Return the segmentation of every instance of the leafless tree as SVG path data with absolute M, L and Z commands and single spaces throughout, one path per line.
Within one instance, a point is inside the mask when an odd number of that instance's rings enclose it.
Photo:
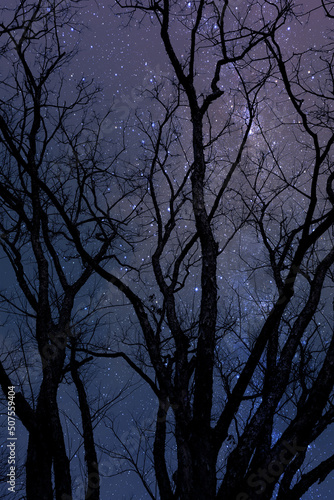
M 55 449 L 56 436 L 63 440 L 55 394 L 64 374 L 71 374 L 79 395 L 87 469 L 92 474 L 97 467 L 90 406 L 78 369 L 94 356 L 97 366 L 101 359 L 124 360 L 152 391 L 158 405 L 151 445 L 151 426 L 138 424 L 137 450 L 119 435 L 122 451 L 111 456 L 138 473 L 150 497 L 164 500 L 217 499 L 300 498 L 315 482 L 324 480 L 334 467 L 333 455 L 312 468 L 308 450 L 333 422 L 334 344 L 331 309 L 326 302 L 332 286 L 333 234 L 332 104 L 333 100 L 332 43 L 330 37 L 309 48 L 290 50 L 284 33 L 288 22 L 291 30 L 307 29 L 313 13 L 302 13 L 290 1 L 214 2 L 174 2 L 162 0 L 142 2 L 115 2 L 131 30 L 133 20 L 152 23 L 167 57 L 169 71 L 153 79 L 123 137 L 129 141 L 125 155 L 108 160 L 110 152 L 101 135 L 102 122 L 85 113 L 93 98 L 89 85 L 82 81 L 73 107 L 63 105 L 53 70 L 67 63 L 43 2 L 16 13 L 14 24 L 3 25 L 3 57 L 16 50 L 11 98 L 2 103 L 1 133 L 4 157 L 1 189 L 3 246 L 28 305 L 18 305 L 35 337 L 43 364 L 43 379 L 35 410 L 21 392 L 17 395 L 18 415 L 30 433 L 27 470 L 28 495 L 51 499 L 51 462 L 56 476 L 59 456 L 65 473 L 56 493 L 58 498 L 71 494 L 69 469 L 64 445 Z M 74 299 L 95 274 L 111 285 L 114 325 L 103 339 L 92 336 L 82 320 L 75 329 Z M 56 52 L 38 50 L 42 78 L 29 73 L 30 56 L 23 48 L 43 38 Z M 39 463 L 44 444 L 50 445 L 43 466 L 48 475 L 32 494 L 30 466 Z M 70 277 L 64 272 L 59 255 L 77 263 Z M 318 11 L 331 23 L 330 2 L 319 2 Z M 11 381 L 3 364 L 0 379 L 4 392 Z M 36 415 L 46 440 L 40 443 L 34 431 Z M 40 14 L 45 31 L 31 29 Z M 56 139 L 67 150 L 54 152 L 51 147 Z M 34 273 L 24 267 L 32 256 L 36 265 Z M 75 104 L 80 120 L 68 117 Z M 113 421 L 106 415 L 113 433 L 118 433 Z M 133 139 L 132 129 L 140 139 L 138 149 Z M 139 453 L 151 446 L 144 461 Z M 156 482 L 149 477 L 153 462 Z M 182 38 L 182 52 L 179 47 L 176 35 Z
M 79 301 L 91 293 L 89 282 L 94 270 L 80 258 L 72 241 L 68 239 L 63 219 L 58 213 L 58 205 L 76 227 L 84 227 L 85 243 L 97 264 L 104 259 L 117 232 L 117 220 L 112 221 L 106 201 L 108 190 L 105 183 L 115 184 L 110 169 L 106 172 L 101 157 L 101 128 L 108 118 L 107 114 L 99 120 L 93 112 L 88 116 L 87 109 L 94 101 L 96 91 L 85 78 L 70 87 L 63 71 L 76 53 L 76 42 L 64 48 L 62 33 L 80 32 L 74 17 L 79 2 L 65 2 L 56 0 L 32 2 L 28 0 L 1 10 L 2 22 L 0 26 L 1 55 L 0 146 L 1 150 L 0 197 L 1 248 L 15 275 L 19 292 L 1 291 L 2 310 L 18 325 L 16 332 L 11 332 L 11 351 L 4 349 L 0 372 L 0 381 L 3 392 L 7 398 L 8 387 L 14 385 L 18 391 L 15 396 L 16 413 L 30 435 L 26 463 L 26 485 L 27 499 L 72 498 L 71 475 L 57 397 L 58 389 L 66 373 L 71 373 L 77 391 L 83 426 L 83 439 L 88 480 L 86 498 L 99 499 L 99 478 L 91 416 L 85 388 L 80 373 L 80 367 L 91 359 L 86 357 L 75 359 L 75 340 L 85 335 L 93 338 L 103 314 L 87 327 L 86 318 L 92 318 L 94 306 L 102 311 L 108 306 L 97 291 L 86 308 Z M 35 351 L 34 360 L 29 357 Z M 67 99 L 70 92 L 73 100 Z
M 130 357 L 128 348 L 110 353 L 86 349 L 95 356 L 123 357 L 148 384 L 159 399 L 153 450 L 156 477 L 161 499 L 271 498 L 276 490 L 280 498 L 300 498 L 315 482 L 324 480 L 332 469 L 332 456 L 312 469 L 308 467 L 308 447 L 332 424 L 333 360 L 332 311 L 322 305 L 327 287 L 331 286 L 331 268 L 334 257 L 331 230 L 333 224 L 331 155 L 333 140 L 331 116 L 333 78 L 332 73 L 331 42 L 296 54 L 287 50 L 283 35 L 287 20 L 307 26 L 308 15 L 293 10 L 291 2 L 252 2 L 243 6 L 229 2 L 165 2 L 116 2 L 128 19 L 155 22 L 170 65 L 170 76 L 147 92 L 154 101 L 146 117 L 142 111 L 137 115 L 144 150 L 139 165 L 149 193 L 144 199 L 140 222 L 144 234 L 152 241 L 145 264 L 129 266 L 123 276 L 96 265 L 95 270 L 118 289 L 132 306 L 142 331 L 136 337 L 137 346 Z M 228 303 L 227 294 L 235 292 L 227 262 L 230 249 L 238 255 L 234 260 L 250 278 L 247 300 L 240 293 Z M 254 244 L 253 257 L 242 244 L 237 252 L 233 245 L 244 237 Z M 167 431 L 172 425 L 175 452 L 166 446 Z M 83 258 L 95 265 L 77 237 L 76 245 Z M 172 34 L 182 32 L 182 56 Z M 266 292 L 260 289 L 264 278 L 268 284 Z M 318 323 L 321 316 L 327 320 L 322 329 Z M 231 313 L 218 316 L 218 307 Z M 220 286 L 220 277 L 229 284 Z M 75 239 L 75 228 L 68 227 Z

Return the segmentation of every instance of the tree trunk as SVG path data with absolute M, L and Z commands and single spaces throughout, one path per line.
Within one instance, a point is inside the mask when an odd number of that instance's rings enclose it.
M 189 433 L 189 426 L 176 426 L 177 434 L 176 434 L 178 454 L 177 489 L 176 500 L 189 500 L 193 499 L 200 500 L 211 500 L 215 498 L 216 494 L 216 453 L 210 436 L 204 432 L 199 432 L 193 429 Z
M 26 466 L 27 488 L 27 500 L 53 500 L 52 483 L 52 463 L 54 470 L 54 479 L 56 500 L 72 499 L 71 486 L 70 466 L 66 452 L 63 433 L 59 416 L 59 412 L 56 399 L 57 395 L 57 384 L 44 371 L 44 378 L 41 386 L 35 416 L 36 414 L 37 431 L 30 434 L 28 449 Z
M 28 447 L 26 465 L 26 490 L 27 500 L 53 500 L 52 475 L 52 457 L 50 444 L 46 430 L 42 427 L 37 430 L 39 431 L 30 433 Z
M 94 438 L 93 425 L 89 406 L 84 385 L 79 375 L 78 369 L 78 365 L 75 359 L 75 350 L 72 348 L 71 363 L 71 372 L 74 383 L 76 387 L 79 399 L 79 404 L 81 415 L 84 441 L 85 459 L 87 471 L 88 482 L 85 497 L 86 500 L 99 500 L 100 496 L 100 477 Z

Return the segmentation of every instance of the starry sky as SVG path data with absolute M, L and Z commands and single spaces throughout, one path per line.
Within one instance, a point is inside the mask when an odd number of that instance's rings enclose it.
M 112 152 L 120 140 L 127 120 L 131 120 L 136 110 L 144 110 L 149 104 L 141 89 L 149 89 L 171 73 L 156 27 L 147 19 L 140 23 L 134 20 L 128 27 L 126 17 L 117 14 L 108 1 L 86 0 L 77 14 L 77 20 L 87 26 L 79 37 L 75 29 L 68 29 L 62 34 L 64 46 L 77 45 L 79 39 L 78 52 L 71 64 L 66 70 L 69 83 L 83 79 L 92 80 L 101 90 L 95 107 L 98 112 L 106 112 L 111 106 L 113 111 L 103 126 L 103 135 Z M 101 498 L 147 500 L 148 496 L 133 473 L 117 474 L 124 462 L 121 457 L 122 449 L 113 436 L 112 424 L 130 449 L 142 439 L 137 430 L 136 419 L 147 429 L 146 436 L 149 440 L 152 436 L 152 414 L 155 410 L 156 403 L 149 389 L 145 387 L 123 362 L 115 360 L 111 361 L 99 361 L 99 368 L 87 367 L 85 375 L 91 397 L 101 393 L 101 399 L 93 403 L 96 408 L 112 400 L 124 389 L 123 396 L 110 406 L 107 419 L 100 423 L 102 416 L 97 413 L 95 435 L 100 447 L 101 471 L 104 476 L 101 482 Z M 236 255 L 236 248 L 240 247 L 258 257 L 259 250 L 251 233 L 243 233 L 228 250 L 220 263 L 221 271 L 218 278 L 224 287 L 232 287 L 241 291 L 249 308 L 253 300 L 254 284 L 251 280 L 247 281 L 247 272 L 236 274 L 240 267 L 240 262 Z M 295 22 L 287 23 L 280 34 L 282 44 L 289 50 L 298 51 L 317 44 L 327 34 L 328 26 L 324 25 L 323 17 L 318 10 L 320 0 L 308 0 L 299 3 L 305 11 L 314 10 L 311 15 L 311 21 L 306 28 Z M 74 388 L 64 384 L 60 389 L 59 399 L 65 401 L 67 416 L 63 418 L 68 448 L 73 461 L 74 500 L 82 498 L 82 484 L 80 470 L 82 466 L 82 450 L 78 449 L 78 440 L 75 436 L 75 427 L 80 425 Z M 119 306 L 115 314 L 111 313 L 105 323 L 105 328 L 121 332 L 124 326 L 119 319 L 124 317 L 124 323 L 130 318 L 132 313 L 105 283 L 98 280 L 93 286 L 107 296 L 106 300 Z M 310 500 L 317 498 L 331 499 L 330 489 L 334 490 L 334 479 L 328 479 L 303 497 Z M 136 146 L 142 142 L 142 135 L 134 128 L 129 127 L 126 132 L 128 142 L 137 145 L 129 149 L 128 155 L 133 158 L 137 153 Z M 325 458 L 333 446 L 331 441 L 320 440 L 311 452 L 315 461 L 320 457 Z M 13 287 L 13 276 L 5 261 L 1 259 L 3 287 Z M 266 290 L 257 290 L 265 310 L 267 298 L 271 296 L 271 286 Z M 23 429 L 18 427 L 21 446 L 20 455 L 23 461 L 26 438 Z M 3 336 L 9 350 L 14 335 L 9 328 Z M 198 286 L 195 275 L 191 283 L 195 308 Z M 113 462 L 102 452 L 103 448 L 114 449 L 116 454 Z M 82 297 L 78 308 L 84 315 L 89 303 Z M 174 34 L 181 54 L 183 38 L 182 32 Z M 124 266 L 120 266 L 120 271 L 126 275 L 127 255 L 124 255 Z M 141 258 L 146 258 L 147 249 L 143 246 Z M 29 356 L 38 358 L 37 352 L 32 349 Z M 254 147 L 258 146 L 254 132 Z M 278 136 L 275 141 L 287 140 Z M 235 346 L 226 345 L 232 352 Z M 237 0 L 234 8 L 238 8 Z
M 81 41 L 77 64 L 73 69 L 73 73 L 76 77 L 82 74 L 95 80 L 102 88 L 103 99 L 100 105 L 108 107 L 112 102 L 114 111 L 109 130 L 107 126 L 105 132 L 112 142 L 116 133 L 120 131 L 127 119 L 139 108 L 145 109 L 146 102 L 141 89 L 151 89 L 153 84 L 169 76 L 171 71 L 159 38 L 158 32 L 147 19 L 140 24 L 133 20 L 131 27 L 127 27 L 127 17 L 116 15 L 107 2 L 88 2 L 80 15 L 89 28 Z M 331 23 L 324 23 L 324 17 L 318 9 L 320 1 L 314 0 L 300 2 L 303 11 L 313 10 L 308 27 L 293 22 L 286 24 L 279 36 L 281 44 L 288 50 L 297 52 L 312 46 L 316 47 L 326 35 Z M 240 261 L 235 258 L 235 246 L 240 245 L 257 254 L 256 244 L 252 235 L 243 235 L 230 250 L 221 264 L 225 272 L 220 273 L 226 278 L 226 268 L 229 269 L 227 281 L 229 287 L 236 278 L 236 282 L 232 285 L 241 289 L 249 308 L 254 297 L 254 290 L 241 273 L 235 278 L 235 271 L 240 269 Z M 152 408 L 151 395 L 142 387 L 132 395 L 126 406 L 129 410 L 142 408 L 143 418 L 147 419 Z M 334 488 L 334 479 L 329 479 L 306 494 L 304 498 L 311 500 L 315 498 L 329 499 Z M 131 498 L 130 492 L 133 476 L 128 484 L 123 476 L 123 486 L 118 479 L 110 483 L 111 489 L 106 488 L 109 495 L 126 499 Z M 311 451 L 312 460 L 326 457 L 332 446 L 323 438 Z M 182 33 L 176 33 L 177 46 L 182 54 Z M 121 365 L 118 372 L 121 379 L 129 375 Z M 262 293 L 263 303 L 271 294 L 270 288 Z M 124 433 L 128 432 L 131 422 L 125 419 Z M 137 490 L 134 498 L 148 498 L 144 493 L 139 495 Z M 145 418 L 145 406 L 149 411 Z M 118 494 L 113 490 L 117 484 Z M 312 68 L 307 68 L 307 72 L 313 72 Z M 195 294 L 198 289 L 194 283 Z M 228 346 L 232 352 L 234 346 Z M 281 139 L 286 143 L 286 136 Z M 234 8 L 238 8 L 237 1 Z

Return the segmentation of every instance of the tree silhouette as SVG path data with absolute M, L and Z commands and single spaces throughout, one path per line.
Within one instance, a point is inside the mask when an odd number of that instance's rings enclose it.
M 2 64 L 0 130 L 1 158 L 0 188 L 1 208 L 1 248 L 15 275 L 19 290 L 12 293 L 4 291 L 1 296 L 2 310 L 17 322 L 19 329 L 10 340 L 16 354 L 5 352 L 0 368 L 0 383 L 6 398 L 9 385 L 21 389 L 15 396 L 16 412 L 29 434 L 29 441 L 26 463 L 26 490 L 28 499 L 72 498 L 71 476 L 57 396 L 59 387 L 67 373 L 71 373 L 77 391 L 82 418 L 84 447 L 88 481 L 86 496 L 91 499 L 99 499 L 99 478 L 91 415 L 85 388 L 79 370 L 90 358 L 75 360 L 75 343 L 86 334 L 92 338 L 99 327 L 98 320 L 88 328 L 88 320 L 97 309 L 105 305 L 102 297 L 95 293 L 85 308 L 79 301 L 91 293 L 89 282 L 94 269 L 83 262 L 66 233 L 66 228 L 57 207 L 66 212 L 68 219 L 85 228 L 86 244 L 97 263 L 105 258 L 111 241 L 115 238 L 117 222 L 104 221 L 104 183 L 111 179 L 111 173 L 106 173 L 100 159 L 100 130 L 102 121 L 98 121 L 93 113 L 88 117 L 86 111 L 93 102 L 96 91 L 84 78 L 73 89 L 69 89 L 63 72 L 76 53 L 76 45 L 63 49 L 60 30 L 81 30 L 74 17 L 78 2 L 42 1 L 36 2 L 24 1 L 11 8 L 2 8 L 2 23 L 0 28 Z M 102 239 L 103 245 L 94 253 L 94 245 Z M 78 128 L 71 118 L 77 114 L 80 119 Z M 35 350 L 33 361 L 28 354 Z M 70 91 L 72 98 L 70 102 L 67 96 Z M 103 190 L 99 183 L 103 177 Z
M 301 498 L 316 482 L 324 481 L 334 466 L 333 455 L 312 467 L 309 448 L 333 424 L 334 344 L 331 306 L 334 208 L 332 146 L 334 141 L 332 117 L 333 94 L 332 47 L 331 37 L 298 51 L 290 48 L 284 34 L 288 22 L 302 33 L 312 20 L 312 12 L 301 12 L 290 1 L 214 2 L 175 2 L 160 0 L 153 2 L 119 1 L 114 5 L 136 36 L 133 24 L 150 22 L 168 59 L 168 70 L 145 90 L 139 107 L 123 128 L 126 150 L 110 159 L 110 149 L 101 136 L 102 122 L 87 112 L 95 98 L 90 86 L 81 81 L 74 104 L 65 105 L 61 94 L 63 86 L 67 60 L 58 41 L 57 28 L 65 14 L 67 26 L 72 22 L 68 8 L 61 2 L 46 12 L 44 3 L 25 5 L 3 29 L 3 58 L 15 50 L 17 57 L 8 91 L 13 96 L 3 100 L 0 121 L 3 162 L 0 195 L 2 199 L 2 244 L 25 298 L 23 307 L 7 296 L 3 299 L 26 316 L 43 362 L 43 376 L 35 409 L 20 392 L 17 396 L 17 413 L 30 434 L 27 462 L 27 498 L 53 498 L 50 467 L 53 461 L 57 498 L 71 498 L 70 474 L 55 395 L 65 375 L 70 373 L 78 392 L 88 475 L 94 474 L 98 467 L 89 402 L 78 368 L 91 361 L 123 359 L 152 391 L 158 409 L 152 426 L 138 424 L 138 448 L 128 445 L 111 421 L 110 427 L 124 449 L 113 458 L 127 460 L 131 469 L 138 473 L 150 498 L 172 500 Z M 111 285 L 114 327 L 110 332 L 102 322 L 102 336 L 94 335 L 83 319 L 75 325 L 75 298 L 94 276 Z M 331 23 L 331 2 L 319 2 L 318 12 Z M 35 43 L 40 77 L 30 71 L 31 50 Z M 4 394 L 12 382 L 3 364 L 0 379 Z M 63 271 L 60 255 L 76 263 L 73 273 Z M 43 479 L 32 484 L 33 468 L 45 471 Z M 91 488 L 85 498 L 98 497 L 98 488 Z M 36 266 L 33 272 L 24 268 L 31 258 Z M 79 127 L 72 112 L 78 107 Z M 100 308 L 95 307 L 92 312 L 99 318 Z M 60 152 L 53 145 L 65 145 Z

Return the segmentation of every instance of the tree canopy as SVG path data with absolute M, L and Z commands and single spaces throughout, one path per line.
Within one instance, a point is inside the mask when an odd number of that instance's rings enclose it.
M 1 10 L 0 39 L 1 74 L 0 85 L 0 241 L 3 259 L 12 270 L 17 285 L 1 292 L 1 309 L 8 334 L 0 359 L 0 379 L 6 416 L 9 403 L 9 388 L 15 386 L 15 410 L 28 438 L 24 475 L 26 499 L 67 500 L 76 498 L 73 477 L 79 467 L 69 443 L 75 434 L 83 462 L 81 498 L 96 500 L 111 495 L 102 488 L 107 476 L 118 478 L 126 470 L 137 474 L 148 498 L 166 500 L 299 499 L 329 477 L 334 467 L 334 454 L 314 459 L 312 447 L 330 435 L 334 418 L 333 247 L 334 200 L 333 183 L 333 74 L 332 2 L 322 1 L 312 6 L 287 0 L 217 1 L 116 1 L 111 10 L 130 33 L 133 46 L 146 26 L 164 54 L 165 67 L 138 90 L 141 99 L 127 114 L 119 112 L 117 101 L 106 110 L 100 89 L 85 76 L 75 82 L 69 74 L 80 53 L 80 39 L 86 31 L 79 17 L 85 4 L 79 0 L 23 0 Z M 155 415 L 143 422 L 139 411 L 132 417 L 137 437 L 131 442 L 118 430 L 113 404 L 123 415 L 128 398 L 135 398 L 141 383 L 154 407 Z M 112 396 L 94 395 L 91 380 L 98 380 L 105 362 L 111 369 L 121 362 L 131 374 L 120 391 L 109 377 Z M 315 16 L 327 27 L 325 34 L 314 36 Z M 291 45 L 285 32 L 293 30 L 301 37 L 298 46 Z M 99 436 L 112 435 L 114 448 L 107 446 Z M 70 397 L 76 402 L 75 417 L 71 414 Z M 102 471 L 106 458 L 115 468 Z

